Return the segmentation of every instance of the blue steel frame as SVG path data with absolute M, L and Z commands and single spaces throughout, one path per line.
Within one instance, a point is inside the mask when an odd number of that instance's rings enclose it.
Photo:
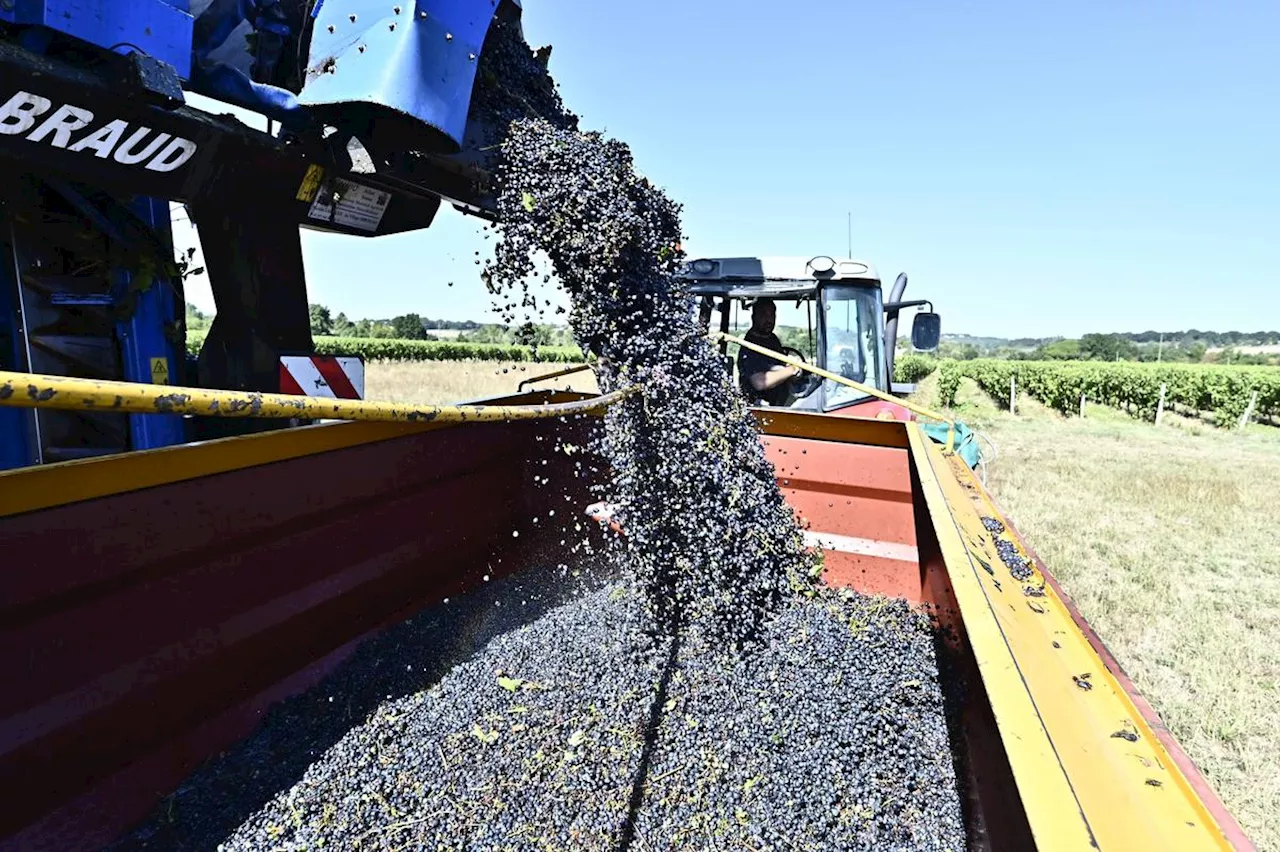
M 0 21 L 18 26 L 36 26 L 63 33 L 106 50 L 118 51 L 137 50 L 172 66 L 181 79 L 188 79 L 191 69 L 193 20 L 189 12 L 189 0 L 54 0 L 17 0 L 12 3 L 0 3 Z
M 21 336 L 17 329 L 18 306 L 16 302 L 16 282 L 10 231 L 6 220 L 0 218 L 0 365 L 23 372 L 27 369 Z M 36 459 L 33 410 L 3 407 L 0 411 L 0 471 L 34 464 Z
M 148 289 L 138 294 L 136 308 L 129 320 L 117 323 L 116 330 L 125 381 L 153 383 L 152 358 L 165 358 L 169 384 L 180 384 L 185 362 L 185 347 L 180 359 L 165 331 L 177 318 L 178 305 L 172 282 L 158 274 Z M 129 415 L 131 450 L 151 449 L 185 443 L 185 420 L 179 415 L 135 415 Z M 149 225 L 160 241 L 172 253 L 171 219 L 168 200 L 144 197 L 135 200 L 130 209 Z M 117 270 L 113 275 L 115 297 L 117 301 L 127 292 L 131 279 L 129 272 Z

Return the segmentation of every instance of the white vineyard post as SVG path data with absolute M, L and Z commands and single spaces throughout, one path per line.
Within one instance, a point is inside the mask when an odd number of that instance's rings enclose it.
M 1011 414 L 1016 413 L 1015 406 L 1016 402 L 1015 398 L 1016 388 L 1015 384 L 1016 380 L 1014 376 L 1011 376 L 1010 381 L 1009 410 Z
M 1158 405 L 1155 416 L 1155 424 L 1159 425 L 1163 415 L 1166 396 L 1167 385 L 1162 383 L 1160 390 Z
M 1240 418 L 1238 425 L 1239 428 L 1244 428 L 1251 418 L 1258 399 L 1258 390 L 1253 390 L 1250 401 L 1245 411 Z

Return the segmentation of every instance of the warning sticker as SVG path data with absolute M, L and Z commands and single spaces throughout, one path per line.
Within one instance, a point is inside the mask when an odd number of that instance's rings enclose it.
M 150 359 L 151 367 L 151 383 L 156 384 L 170 384 L 170 379 L 168 361 L 166 357 L 153 357 Z
M 324 172 L 323 168 L 315 164 L 310 164 L 296 195 L 297 201 L 309 202 L 313 201 L 320 187 Z
M 334 179 L 325 183 L 312 204 L 308 214 L 310 218 L 370 232 L 376 231 L 390 201 L 390 195 L 384 191 L 343 180 Z M 336 194 L 338 198 L 336 206 L 332 203 Z

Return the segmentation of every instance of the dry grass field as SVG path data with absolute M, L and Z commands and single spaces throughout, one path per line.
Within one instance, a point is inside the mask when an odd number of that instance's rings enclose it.
M 957 397 L 956 414 L 995 441 L 998 452 L 988 471 L 990 488 L 1202 770 L 1261 850 L 1280 851 L 1280 503 L 1280 429 L 1256 425 L 1242 432 L 1223 432 L 1203 423 L 1170 415 L 1159 428 L 1093 405 L 1085 418 L 1064 418 L 1029 399 L 1020 400 L 1018 416 L 1001 411 L 967 379 Z M 368 398 L 432 403 L 461 401 L 514 392 L 519 380 L 554 370 L 558 366 L 436 362 L 368 365 Z M 590 372 L 536 385 L 594 390 Z M 916 395 L 927 404 L 933 401 L 935 376 L 922 381 Z
M 1263 425 L 1228 433 L 1194 420 L 1169 417 L 1158 427 L 1099 406 L 1088 406 L 1085 418 L 1065 418 L 1030 399 L 1021 397 L 1017 417 L 1000 410 L 968 379 L 957 394 L 956 415 L 992 438 L 999 451 L 989 470 L 988 487 L 1053 572 L 1261 850 L 1280 850 L 1280 511 L 1280 429 Z M 916 391 L 922 402 L 932 403 L 934 376 Z
M 521 381 L 556 371 L 572 365 L 560 364 L 518 364 L 482 361 L 449 362 L 445 361 L 420 362 L 370 362 L 366 368 L 366 397 L 371 400 L 427 404 L 455 403 L 515 393 Z M 589 370 L 569 376 L 533 384 L 530 389 L 570 388 L 577 391 L 597 392 L 594 376 Z

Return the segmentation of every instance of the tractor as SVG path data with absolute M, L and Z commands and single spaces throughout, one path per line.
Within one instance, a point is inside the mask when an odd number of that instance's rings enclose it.
M 853 258 L 812 257 L 761 257 L 699 258 L 686 264 L 680 276 L 685 291 L 696 298 L 699 321 L 708 329 L 718 313 L 718 348 L 728 370 L 752 405 L 770 405 L 799 411 L 837 413 L 843 416 L 875 416 L 885 410 L 896 417 L 910 417 L 912 412 L 852 387 L 805 372 L 786 382 L 785 393 L 770 404 L 737 368 L 742 348 L 731 339 L 750 329 L 752 306 L 765 299 L 776 306 L 776 330 L 783 354 L 884 392 L 905 396 L 913 388 L 892 381 L 899 317 L 903 310 L 929 305 L 930 311 L 916 314 L 911 337 L 915 351 L 936 351 L 940 334 L 940 319 L 926 300 L 901 301 L 908 281 L 905 273 L 898 276 L 887 301 L 883 300 L 880 276 L 873 264 Z

